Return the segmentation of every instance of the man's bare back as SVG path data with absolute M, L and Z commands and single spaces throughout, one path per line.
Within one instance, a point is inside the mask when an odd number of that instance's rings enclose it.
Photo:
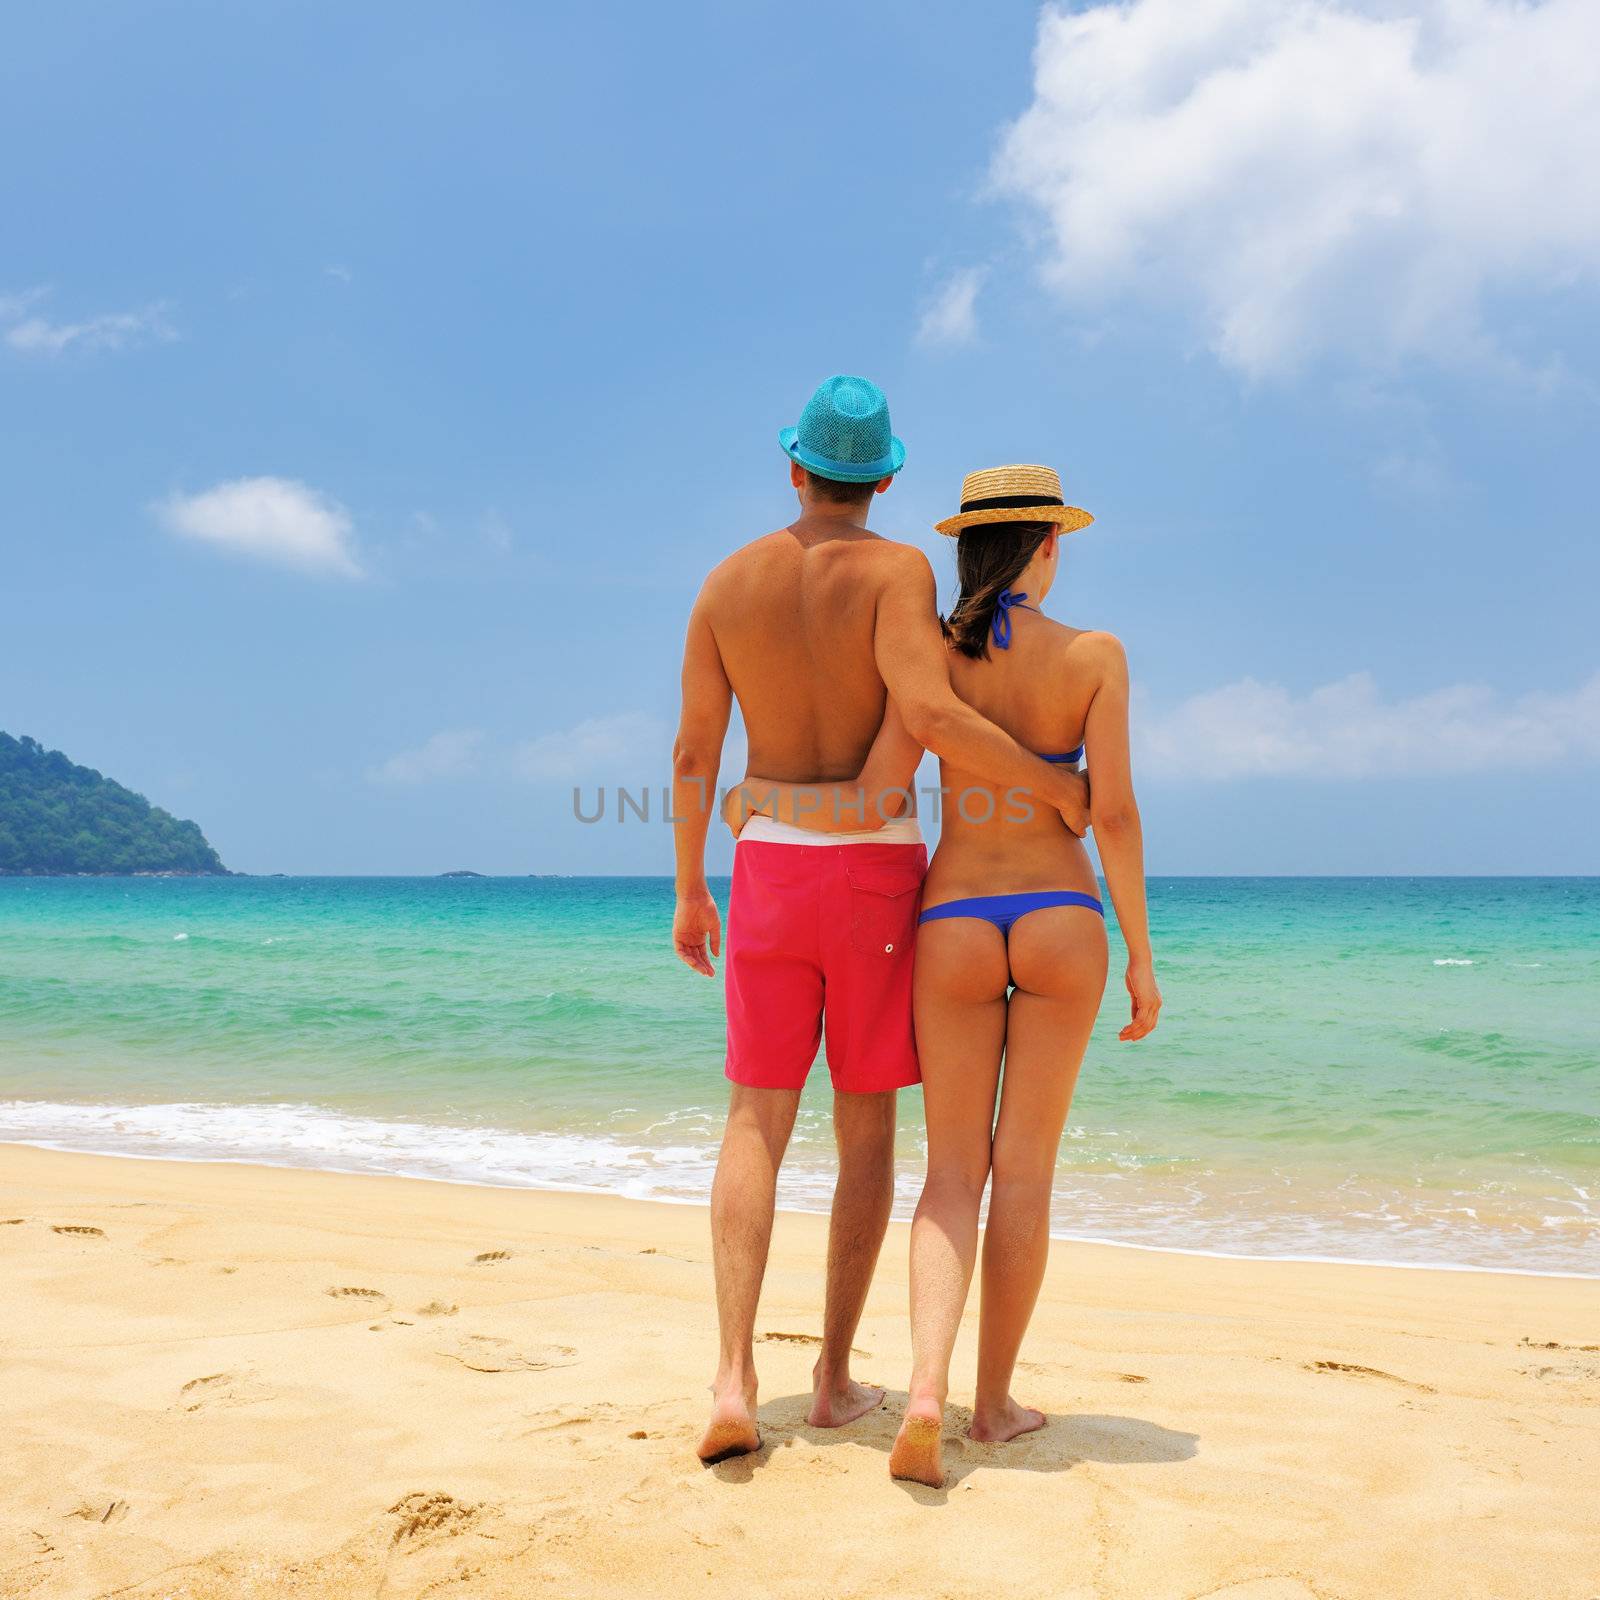
M 700 600 L 745 724 L 749 746 L 748 770 L 801 783 L 839 779 L 857 773 L 882 721 L 887 691 L 874 654 L 879 596 L 921 555 L 838 516 L 803 516 L 792 525 L 745 545 L 713 570 Z

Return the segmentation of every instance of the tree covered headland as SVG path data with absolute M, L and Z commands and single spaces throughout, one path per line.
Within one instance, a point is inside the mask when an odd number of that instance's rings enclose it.
M 227 870 L 195 822 L 179 820 L 137 794 L 25 736 L 18 740 L 0 731 L 0 875 L 169 873 L 225 874 Z

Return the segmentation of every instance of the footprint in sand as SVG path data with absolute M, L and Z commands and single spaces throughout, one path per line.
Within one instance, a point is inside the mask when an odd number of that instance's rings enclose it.
M 1063 1363 L 1042 1362 L 1022 1360 L 1017 1363 L 1019 1370 L 1042 1376 L 1050 1376 L 1076 1370 Z M 1093 1375 L 1100 1381 L 1112 1381 L 1126 1383 L 1145 1383 L 1150 1381 L 1148 1377 L 1137 1373 L 1114 1371 L 1102 1371 Z
M 573 1348 L 555 1344 L 520 1347 L 507 1339 L 482 1335 L 466 1335 L 453 1346 L 439 1348 L 438 1354 L 479 1372 L 539 1371 L 572 1365 L 569 1358 L 577 1354 Z
M 105 1233 L 100 1227 L 81 1225 L 52 1225 L 52 1231 L 58 1234 L 74 1236 L 105 1238 Z
M 602 1412 L 609 1408 L 602 1407 L 589 1410 L 558 1411 L 542 1414 L 539 1419 L 531 1419 L 531 1425 L 516 1432 L 515 1437 L 527 1437 L 534 1434 L 558 1431 L 571 1428 L 591 1426 L 603 1418 L 596 1415 L 596 1411 Z
M 1328 1372 L 1375 1378 L 1398 1384 L 1427 1393 L 1436 1393 L 1432 1386 L 1402 1377 L 1382 1370 L 1356 1364 L 1327 1360 L 1317 1360 L 1306 1365 L 1306 1370 L 1317 1372 Z
M 0 1219 L 0 1226 L 22 1225 L 26 1219 L 18 1217 L 12 1218 Z
M 474 1256 L 473 1260 L 474 1264 L 492 1264 L 512 1259 L 512 1252 L 505 1250 L 493 1250 L 480 1253 Z
M 481 1506 L 462 1502 L 445 1492 L 419 1492 L 406 1495 L 389 1508 L 389 1514 L 399 1518 L 391 1540 L 392 1546 L 419 1545 L 465 1533 L 477 1522 L 483 1510 Z
M 1238 1583 L 1231 1583 L 1220 1589 L 1208 1591 L 1203 1600 L 1318 1600 L 1319 1592 L 1295 1577 L 1288 1575 L 1276 1575 L 1251 1579 Z
M 459 1305 L 444 1302 L 436 1299 L 427 1304 L 417 1308 L 416 1315 L 433 1317 L 440 1316 L 453 1316 L 459 1313 Z
M 270 1392 L 249 1373 L 225 1371 L 193 1378 L 181 1387 L 175 1405 L 176 1409 L 189 1412 L 244 1405 L 267 1399 Z
M 363 1287 L 339 1286 L 328 1288 L 325 1292 L 328 1296 L 336 1298 L 351 1298 L 371 1302 L 387 1301 L 387 1297 L 380 1291 Z
M 637 1421 L 648 1415 L 660 1412 L 670 1403 L 666 1402 L 625 1407 L 602 1402 L 596 1405 L 558 1407 L 524 1414 L 501 1436 L 508 1439 L 523 1438 L 537 1434 L 581 1427 L 608 1429 L 626 1420 Z M 651 1436 L 646 1430 L 639 1429 L 626 1435 L 631 1439 L 643 1439 Z

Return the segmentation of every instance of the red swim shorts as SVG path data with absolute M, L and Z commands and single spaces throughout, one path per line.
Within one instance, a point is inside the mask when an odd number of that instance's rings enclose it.
M 737 1084 L 798 1090 L 806 1081 L 826 1023 L 826 1055 L 833 1087 L 844 1093 L 877 1093 L 920 1082 L 912 1025 L 912 967 L 920 891 L 927 864 L 925 846 L 911 843 L 800 844 L 743 839 L 736 846 L 729 910 L 725 973 L 727 1028 L 726 1076 Z

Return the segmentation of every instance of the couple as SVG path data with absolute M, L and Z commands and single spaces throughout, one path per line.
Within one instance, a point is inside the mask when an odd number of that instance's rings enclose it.
M 710 1204 L 720 1341 L 712 1415 L 698 1453 L 708 1463 L 761 1448 L 752 1339 L 773 1221 L 776 1176 L 825 1023 L 839 1168 L 830 1227 L 823 1331 L 809 1422 L 840 1427 L 878 1406 L 884 1393 L 851 1380 L 848 1359 L 892 1206 L 896 1090 L 923 1084 L 930 1165 L 910 1236 L 913 1367 L 906 1413 L 889 1461 L 893 1475 L 938 1486 L 950 1361 L 977 1254 L 981 1195 L 990 1185 L 972 1438 L 1000 1442 L 1041 1427 L 1046 1419 L 1011 1398 L 1010 1379 L 1046 1266 L 1052 1176 L 1068 1106 L 1105 983 L 1108 945 L 1096 878 L 1081 837 L 1091 824 L 1128 953 L 1129 1041 L 1150 1033 L 1160 1009 L 1147 929 L 1140 826 L 1129 774 L 1127 662 L 1116 638 L 1050 621 L 1040 609 L 1056 578 L 1062 537 L 1092 519 L 1064 502 L 1056 473 L 1041 467 L 1002 467 L 968 475 L 959 512 L 936 526 L 957 539 L 958 599 L 947 620 L 937 615 L 934 573 L 920 550 L 873 535 L 865 525 L 872 497 L 887 490 L 905 460 L 882 393 L 865 378 L 837 376 L 819 386 L 795 427 L 779 433 L 802 509 L 795 522 L 738 550 L 710 573 L 688 621 L 673 783 L 677 892 L 673 937 L 679 957 L 709 977 L 722 933 L 703 867 L 724 737 L 736 695 L 748 737 L 748 775 L 723 808 L 736 837 L 725 975 L 730 1106 Z M 941 758 L 942 836 L 930 868 L 912 805 L 914 775 L 925 748 Z

